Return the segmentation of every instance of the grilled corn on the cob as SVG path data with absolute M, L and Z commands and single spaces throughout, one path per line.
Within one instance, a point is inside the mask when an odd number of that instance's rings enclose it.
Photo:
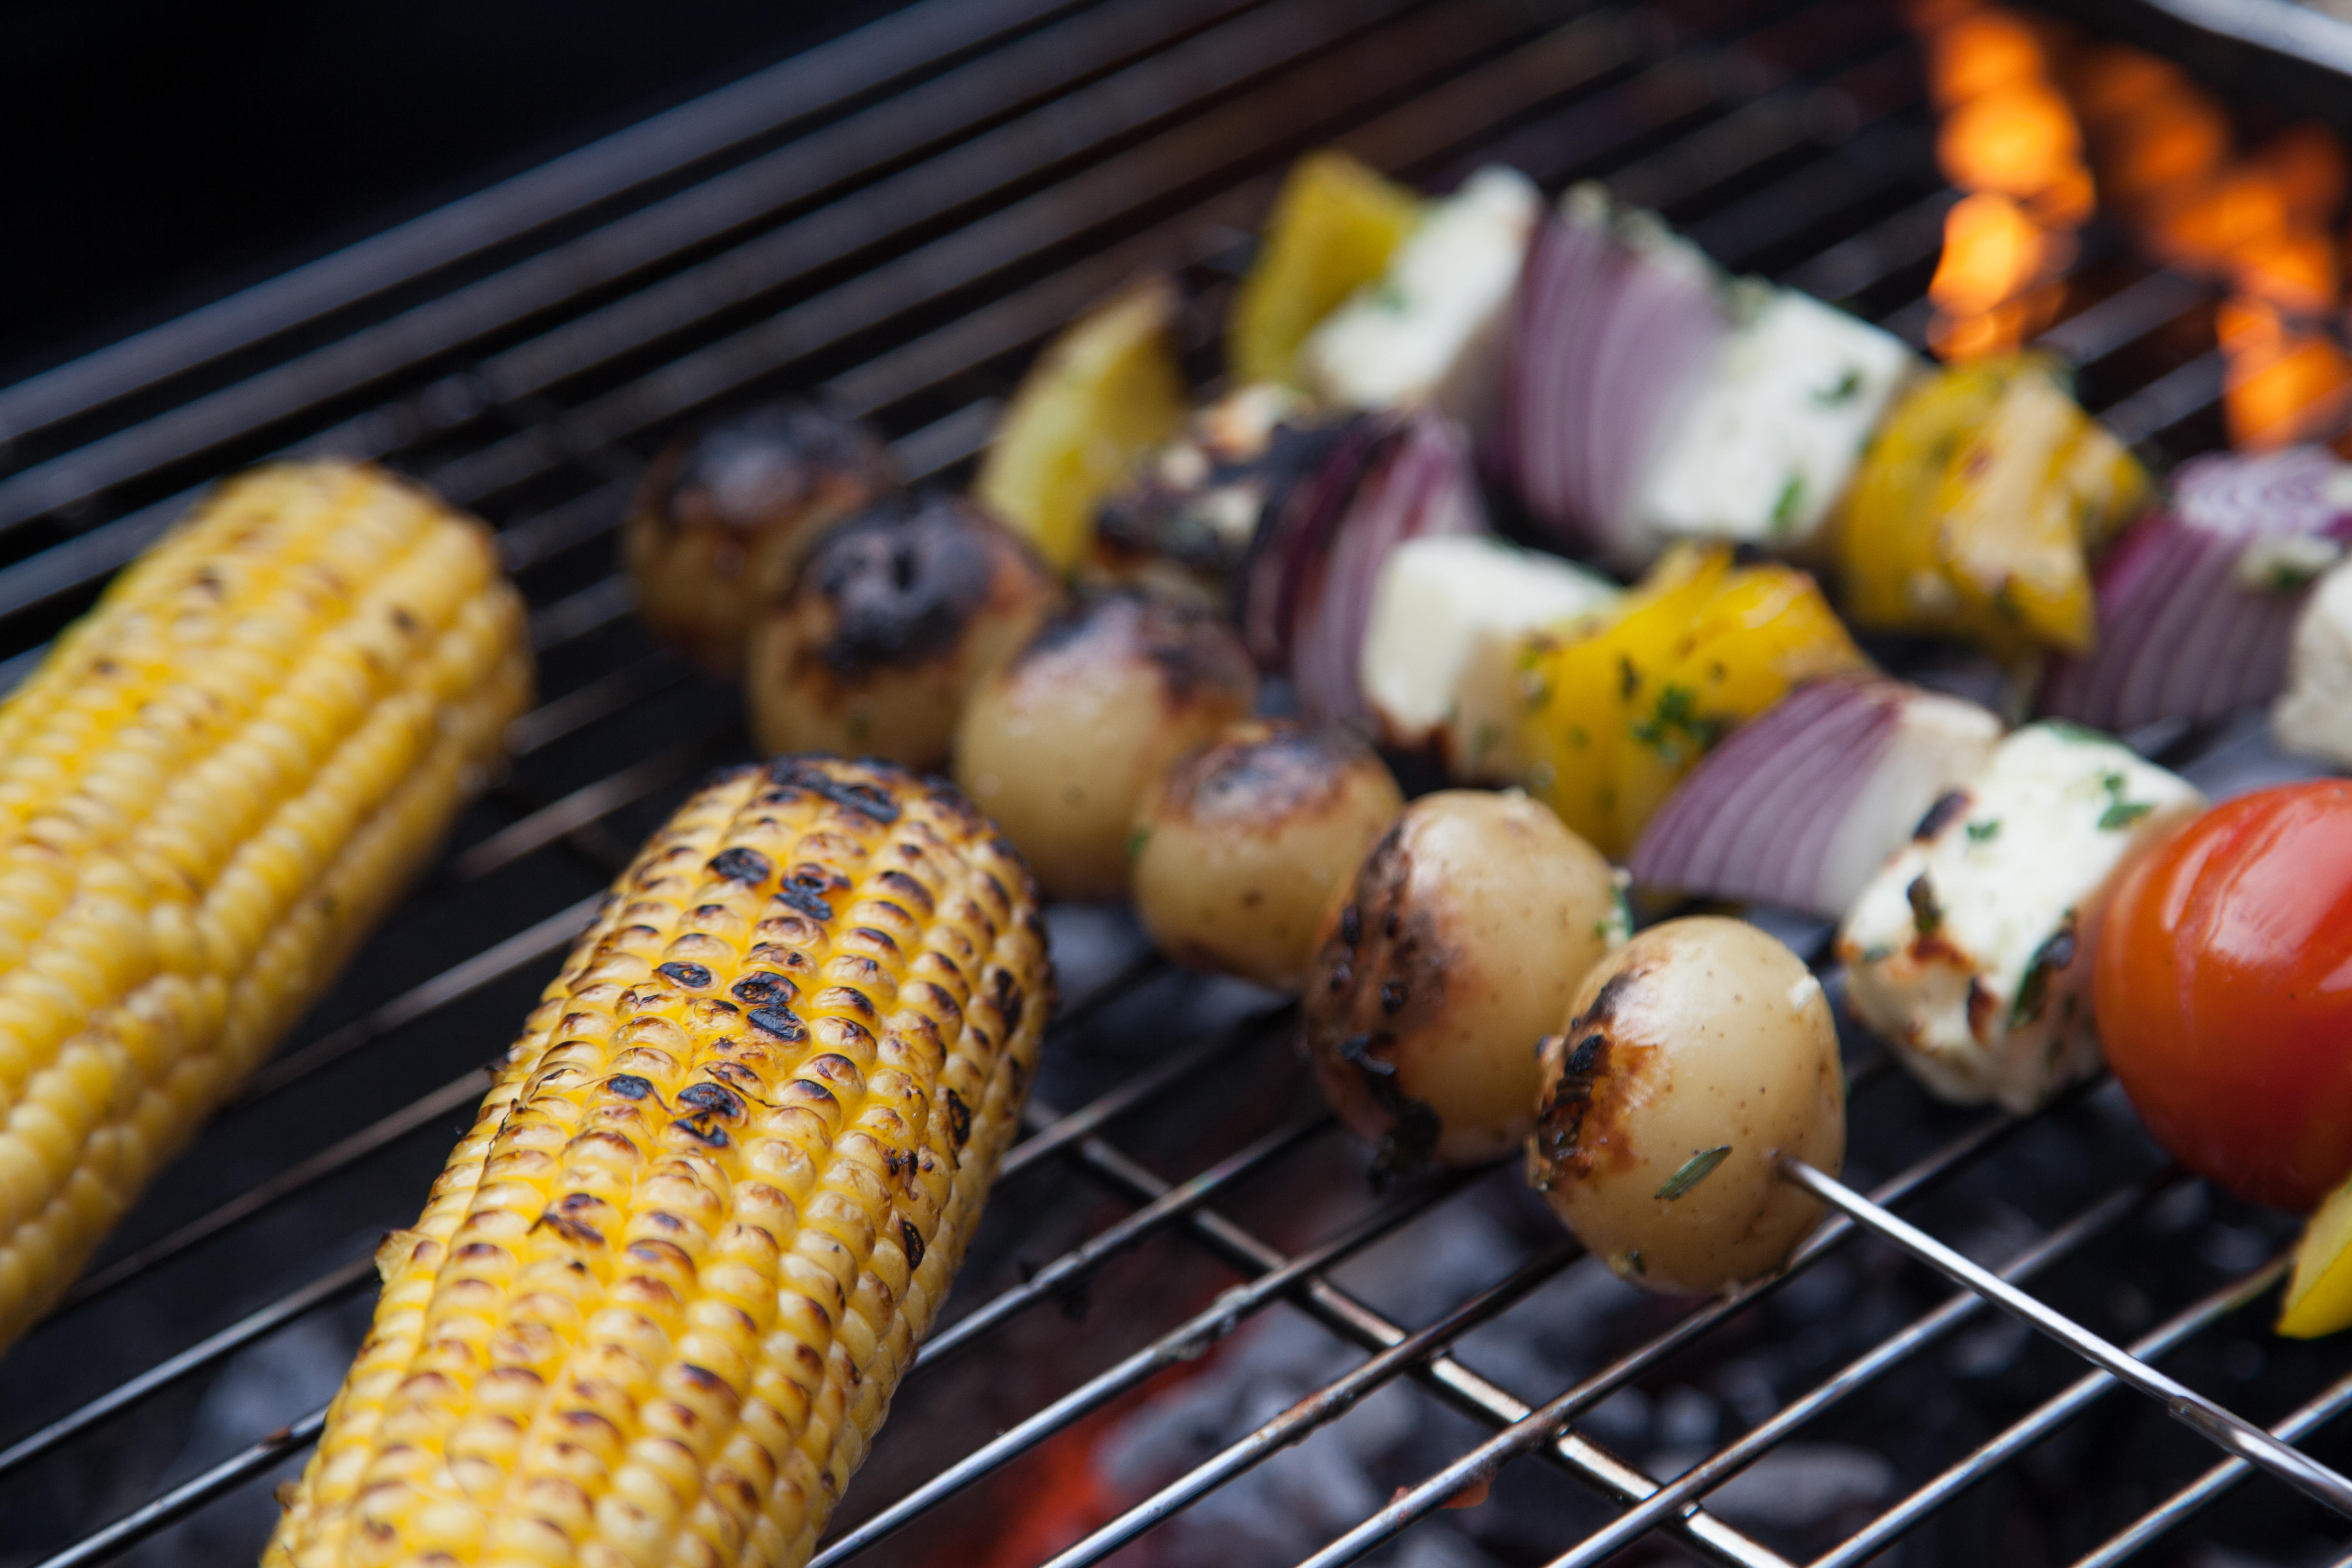
M 797 1565 L 806 1559 L 942 1299 L 1017 1121 L 1053 989 L 1033 884 L 1013 851 L 958 794 L 887 764 L 787 757 L 713 780 L 646 846 L 532 1014 L 414 1229 L 387 1239 L 378 1314 L 264 1561 L 274 1568 L 402 1563 Z
M 501 577 L 487 530 L 376 469 L 324 462 L 262 469 L 223 486 L 173 533 L 121 576 L 0 710 L 0 1342 L 15 1336 L 52 1302 L 151 1175 L 316 996 L 442 833 L 528 697 L 532 679 L 520 600 Z

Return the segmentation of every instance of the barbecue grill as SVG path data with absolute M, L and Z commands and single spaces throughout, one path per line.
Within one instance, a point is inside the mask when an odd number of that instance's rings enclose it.
M 1667 216 L 1719 259 L 1843 303 L 1922 343 L 1946 210 L 1915 46 L 1896 8 L 1854 0 L 924 0 L 870 26 L 271 282 L 0 391 L 0 680 L 21 676 L 50 637 L 221 470 L 285 450 L 385 460 L 489 518 L 533 608 L 544 699 L 514 730 L 515 766 L 333 994 L 148 1197 L 53 1317 L 0 1363 L 0 1563 L 98 1564 L 190 1521 L 179 1561 L 247 1562 L 363 1325 L 375 1241 L 407 1219 L 488 1080 L 486 1070 L 628 851 L 709 765 L 746 752 L 736 699 L 654 649 L 632 622 L 611 539 L 640 465 L 688 418 L 751 395 L 807 390 L 887 429 L 911 475 L 954 475 L 1040 340 L 1143 266 L 1179 271 L 1201 306 L 1191 345 L 1202 353 L 1281 168 L 1322 143 L 1436 189 L 1501 158 L 1553 189 L 1587 176 Z M 1836 1212 L 1785 1277 L 1735 1299 L 1696 1304 L 1623 1300 L 1493 1171 L 1370 1192 L 1287 1047 L 1287 1013 L 1260 994 L 1173 974 L 1115 912 L 1055 910 L 1066 998 L 1038 1092 L 959 1289 L 818 1561 L 1101 1561 L 1399 1384 L 1453 1421 L 1451 1447 L 1310 1560 L 1415 1548 L 1438 1505 L 1493 1490 L 1516 1535 L 1449 1514 L 1497 1561 L 1924 1563 L 2338 1561 L 2352 1447 L 2327 1425 L 2352 1402 L 2352 1358 L 2269 1338 L 2266 1313 L 2293 1233 L 2168 1168 L 2106 1086 L 2028 1121 L 1938 1107 L 1856 1039 L 1848 1182 L 1802 1173 Z M 2214 289 L 2093 226 L 2048 342 L 2077 365 L 2085 405 L 2158 461 L 2223 443 Z M 1355 1354 L 1298 1402 L 1058 1533 L 974 1533 L 1053 1498 L 1049 1456 L 1082 1445 L 1267 1321 L 1290 1315 Z M 1830 1437 L 1889 1461 L 1865 1504 L 1796 1526 L 1725 1485 Z M 1483 1370 L 1482 1333 L 1567 1302 L 1592 1314 L 1570 1368 L 1538 1383 Z M 1421 1285 L 1409 1313 L 1376 1268 L 1472 1215 L 1513 1254 Z M 2204 781 L 2284 776 L 2256 725 L 2138 739 Z M 1698 1386 L 1725 1391 L 1730 1427 L 1637 1417 Z M 2255 16 L 2210 0 L 2151 21 L 2167 37 Z M 2229 58 L 2295 76 L 2254 28 Z M 2340 55 L 2352 29 L 2298 12 Z

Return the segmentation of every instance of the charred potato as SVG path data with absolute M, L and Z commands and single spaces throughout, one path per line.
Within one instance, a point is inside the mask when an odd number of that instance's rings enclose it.
M 1521 1145 L 1532 1127 L 1538 1088 L 1536 1043 L 1557 1026 L 1585 973 L 1624 939 L 1630 923 L 1619 883 L 1606 860 L 1541 804 L 1520 794 L 1459 790 L 1428 795 L 1409 807 L 1374 847 L 1321 925 L 1303 1000 L 1303 1031 L 1327 1100 L 1349 1128 L 1379 1147 L 1378 1170 L 1395 1175 L 1426 1163 L 1467 1164 L 1499 1157 Z
M 1130 841 L 1132 891 L 1139 915 L 1164 952 L 1187 966 L 1230 973 L 1282 989 L 1297 990 L 1304 979 L 1321 917 L 1370 847 L 1403 808 L 1402 795 L 1385 764 L 1360 737 L 1339 727 L 1307 729 L 1285 721 L 1249 720 L 1229 727 L 1210 745 L 1178 763 L 1147 795 L 1136 816 Z
M 669 447 L 646 472 L 625 521 L 623 546 L 625 566 L 635 586 L 639 615 L 651 630 L 710 672 L 730 679 L 741 677 L 749 637 L 761 610 L 789 585 L 795 567 L 825 528 L 897 488 L 898 477 L 888 448 L 866 426 L 794 402 L 761 405 L 706 426 Z
M 1795 952 L 1752 924 L 1715 916 L 1670 921 L 1645 931 L 1583 979 L 1563 1032 L 1545 1041 L 1538 1127 L 1528 1144 L 1528 1179 L 1591 1251 L 1632 1282 L 1666 1292 L 1712 1292 L 1775 1271 L 1819 1220 L 1821 1203 L 1779 1177 L 1780 1162 L 1791 1156 L 1837 1174 L 1844 1146 L 1844 1090 L 1834 1026 L 1820 984 Z
M 1021 652 L 976 690 L 956 732 L 955 779 L 1019 846 L 1044 888 L 1054 898 L 1112 900 L 1127 891 L 1129 833 L 1139 800 L 1171 763 L 1251 710 L 1255 700 L 1255 674 L 1235 634 L 1210 612 L 1122 592 L 1093 596 L 1045 626 Z
M 882 757 L 921 771 L 944 767 L 959 714 L 974 685 L 1022 644 L 1059 601 L 1059 586 L 1032 550 L 973 503 L 940 491 L 895 493 L 835 527 L 817 542 L 782 602 L 763 617 L 753 635 L 749 672 L 749 721 L 753 740 L 768 753 L 813 752 Z

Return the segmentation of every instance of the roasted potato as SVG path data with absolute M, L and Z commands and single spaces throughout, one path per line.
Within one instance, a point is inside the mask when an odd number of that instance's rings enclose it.
M 763 616 L 752 637 L 749 672 L 749 722 L 753 740 L 766 752 L 819 752 L 878 756 L 923 771 L 944 767 L 959 714 L 975 683 L 1016 648 L 1060 601 L 1059 584 L 1031 549 L 974 504 L 943 491 L 895 493 L 836 526 L 817 542 L 783 600 Z
M 1177 763 L 1144 796 L 1130 837 L 1132 892 L 1139 916 L 1164 952 L 1189 967 L 1229 973 L 1282 989 L 1297 990 L 1303 981 L 1321 917 L 1369 849 L 1403 808 L 1402 795 L 1385 764 L 1362 738 L 1336 725 L 1309 729 L 1281 720 L 1247 720 L 1228 727 L 1213 743 Z
M 1431 1162 L 1463 1165 L 1499 1157 L 1520 1146 L 1533 1126 L 1538 1086 L 1536 1043 L 1558 1026 L 1583 974 L 1625 938 L 1630 921 L 1619 882 L 1605 859 L 1540 803 L 1522 794 L 1459 790 L 1428 795 L 1410 806 L 1374 847 L 1321 925 L 1302 1004 L 1303 1031 L 1327 1100 L 1352 1130 L 1379 1147 L 1378 1171 L 1395 1175 Z
M 898 475 L 888 447 L 866 426 L 795 402 L 761 404 L 700 427 L 670 445 L 646 471 L 625 523 L 622 552 L 636 591 L 638 613 L 650 630 L 714 675 L 738 679 L 743 672 L 749 637 L 761 612 L 788 587 L 799 562 L 827 527 L 898 487 Z
M 1064 899 L 1111 900 L 1127 892 L 1129 834 L 1139 799 L 1172 763 L 1253 709 L 1255 673 L 1235 634 L 1213 613 L 1127 593 L 1095 595 L 1045 625 L 1017 656 L 976 689 L 956 731 L 955 778 L 1017 844 L 1048 894 Z
M 1820 984 L 1801 958 L 1770 935 L 1742 921 L 1695 916 L 1652 926 L 1583 977 L 1562 1031 L 1543 1042 L 1541 1100 L 1528 1152 L 1528 1178 L 1588 1248 L 1630 1281 L 1664 1292 L 1712 1292 L 1766 1275 L 1780 1268 L 1820 1218 L 1820 1201 L 1780 1178 L 1780 1162 L 1793 1156 L 1835 1175 L 1844 1151 L 1844 1087 L 1832 1017 Z

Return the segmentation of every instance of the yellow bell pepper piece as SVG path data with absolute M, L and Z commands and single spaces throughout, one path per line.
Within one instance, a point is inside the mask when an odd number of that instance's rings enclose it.
M 1187 419 L 1186 388 L 1171 335 L 1181 300 L 1171 280 L 1155 276 L 1143 279 L 1079 319 L 1049 343 L 1017 391 L 982 463 L 973 494 L 997 516 L 1028 539 L 1057 571 L 1068 572 L 1090 552 L 1097 506 L 1140 459 L 1177 435 Z
M 2046 360 L 2028 354 L 1952 366 L 1924 384 L 1896 408 L 1866 457 L 1848 498 L 1841 533 L 1842 583 L 1848 608 L 1858 625 L 1893 630 L 1970 635 L 2005 654 L 2038 645 L 2084 654 L 2096 641 L 2088 553 L 2134 515 L 2147 496 L 2147 477 L 2127 450 L 2073 401 Z
M 2315 1338 L 2352 1327 L 2352 1183 L 2333 1193 L 2311 1216 L 2299 1247 L 2276 1331 L 2284 1336 L 2302 1339 Z
M 1228 319 L 1226 353 L 1229 378 L 1237 384 L 1264 380 L 1295 384 L 1295 363 L 1299 347 L 1315 326 L 1360 288 L 1382 277 L 1392 253 L 1420 218 L 1423 205 L 1412 192 L 1383 178 L 1346 153 L 1329 151 L 1309 154 L 1294 164 L 1276 199 L 1259 252 L 1238 290 Z
M 1779 700 L 1793 685 L 1822 675 L 1870 668 L 1808 574 L 1778 563 L 1736 568 L 1728 549 L 1685 544 L 1672 549 L 1618 607 L 1529 638 L 1521 659 L 1527 700 L 1519 740 L 1531 763 L 1527 783 L 1575 830 L 1612 856 L 1622 858 L 1668 794 L 1725 733 Z

